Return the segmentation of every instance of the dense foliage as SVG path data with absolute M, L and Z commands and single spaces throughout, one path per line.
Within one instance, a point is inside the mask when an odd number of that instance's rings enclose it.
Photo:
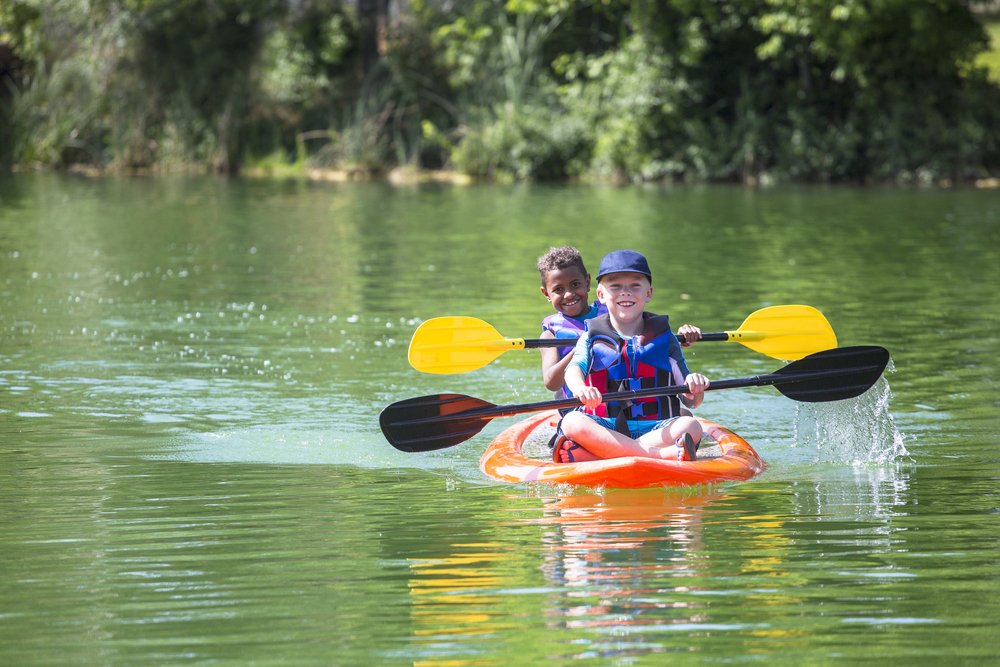
M 379 172 L 398 166 L 449 167 L 477 177 L 515 179 L 611 178 L 619 181 L 668 180 L 910 182 L 967 181 L 1000 172 L 1000 86 L 983 65 L 990 41 L 974 9 L 991 3 L 943 0 L 465 0 L 4 0 L 0 9 L 0 163 L 60 167 L 79 165 L 124 169 L 202 165 L 232 174 L 248 163 Z

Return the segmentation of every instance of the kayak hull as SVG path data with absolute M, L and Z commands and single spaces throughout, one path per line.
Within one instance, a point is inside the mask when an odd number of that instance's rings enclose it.
M 717 442 L 721 456 L 693 461 L 677 461 L 638 457 L 625 457 L 573 463 L 557 463 L 529 457 L 523 453 L 524 443 L 538 430 L 553 428 L 560 418 L 557 412 L 549 411 L 528 418 L 506 429 L 494 439 L 480 459 L 480 468 L 484 474 L 499 481 L 514 482 L 534 482 L 615 488 L 635 488 L 708 484 L 723 481 L 741 481 L 751 479 L 766 468 L 766 464 L 744 439 L 729 429 L 705 419 L 697 418 L 707 435 Z

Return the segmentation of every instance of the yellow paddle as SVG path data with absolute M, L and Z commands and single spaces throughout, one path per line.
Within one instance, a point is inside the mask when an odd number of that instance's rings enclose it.
M 509 350 L 565 346 L 572 346 L 576 340 L 567 338 L 537 339 L 506 338 L 487 322 L 476 318 L 463 316 L 449 316 L 430 319 L 420 325 L 414 333 L 409 346 L 408 359 L 413 368 L 426 373 L 445 374 L 463 373 L 481 368 Z M 702 334 L 701 341 L 725 341 L 736 342 L 770 357 L 787 361 L 798 360 L 810 354 L 837 347 L 836 334 L 821 312 L 811 306 L 799 305 L 781 305 L 763 308 L 749 315 L 736 331 Z

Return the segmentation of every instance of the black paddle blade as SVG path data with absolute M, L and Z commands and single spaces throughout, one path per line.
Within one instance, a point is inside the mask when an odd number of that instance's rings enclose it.
M 784 395 L 795 400 L 806 402 L 820 402 L 842 400 L 859 396 L 868 390 L 881 376 L 889 361 L 889 351 L 880 346 L 854 346 L 837 348 L 816 353 L 791 363 L 773 374 L 780 377 L 773 384 Z M 803 376 L 801 380 L 795 378 L 799 375 Z
M 493 404 L 470 396 L 455 394 L 438 394 L 409 399 L 391 404 L 382 410 L 379 419 L 381 429 L 387 441 L 396 449 L 407 452 L 424 452 L 449 447 L 465 441 L 479 433 L 493 416 L 479 416 L 472 415 L 441 420 L 440 417 L 483 408 L 494 408 Z

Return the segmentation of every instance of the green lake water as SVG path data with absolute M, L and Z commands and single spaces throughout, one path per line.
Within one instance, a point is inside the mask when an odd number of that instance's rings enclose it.
M 1000 196 L 995 191 L 814 188 L 411 187 L 183 178 L 90 179 L 21 174 L 0 178 L 0 665 L 229 665 L 790 664 L 995 664 L 1000 658 L 1000 392 Z M 489 440 L 517 418 L 497 419 L 463 445 L 424 454 L 399 453 L 383 440 L 376 419 L 385 404 L 423 394 L 456 391 L 501 404 L 544 400 L 537 351 L 512 351 L 479 372 L 453 376 L 419 374 L 406 364 L 407 343 L 417 324 L 432 316 L 462 314 L 486 319 L 507 336 L 533 338 L 550 307 L 539 293 L 535 261 L 551 245 L 579 245 L 592 271 L 606 251 L 627 246 L 647 253 L 655 276 L 652 310 L 712 331 L 733 330 L 758 307 L 785 303 L 814 305 L 830 320 L 842 345 L 879 344 L 892 351 L 891 372 L 860 399 L 826 404 L 799 404 L 766 387 L 711 392 L 698 412 L 741 433 L 770 464 L 756 480 L 693 489 L 628 491 L 500 484 L 481 475 L 477 463 Z M 736 344 L 703 343 L 686 351 L 690 366 L 718 380 L 771 372 L 781 363 Z

